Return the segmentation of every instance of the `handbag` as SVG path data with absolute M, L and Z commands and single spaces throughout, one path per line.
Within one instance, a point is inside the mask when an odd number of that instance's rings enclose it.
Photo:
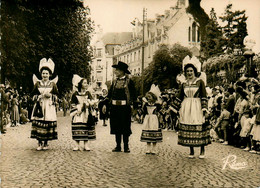
M 42 118 L 43 116 L 43 114 L 41 106 L 39 101 L 37 101 L 36 104 L 35 109 L 33 115 L 35 117 Z

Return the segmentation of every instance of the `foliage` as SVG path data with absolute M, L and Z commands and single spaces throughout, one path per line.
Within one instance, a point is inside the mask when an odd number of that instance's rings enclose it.
M 207 78 L 208 85 L 211 86 L 219 85 L 223 84 L 223 79 L 217 75 L 221 72 L 219 71 L 225 71 L 226 73 L 226 81 L 229 83 L 233 83 L 239 78 L 238 71 L 241 68 L 245 65 L 246 61 L 245 57 L 243 56 L 236 56 L 232 54 L 223 54 L 225 55 L 216 56 L 209 58 L 203 65 L 203 69 L 206 70 Z
M 232 11 L 232 4 L 228 4 L 225 10 L 224 15 L 225 16 L 219 17 L 225 24 L 223 27 L 224 45 L 224 50 L 228 53 L 232 53 L 235 48 L 239 49 L 243 49 L 244 47 L 243 41 L 246 36 L 248 35 L 247 30 L 247 26 L 246 22 L 247 18 L 245 14 L 245 10 L 241 11 Z
M 176 82 L 176 76 L 181 72 L 182 68 L 182 62 L 183 60 L 187 55 L 192 56 L 191 52 L 188 48 L 184 47 L 179 44 L 174 44 L 173 46 L 163 45 L 161 45 L 157 51 L 155 53 L 153 57 L 153 60 L 149 65 L 144 71 L 144 92 L 150 91 L 149 90 L 151 85 L 154 84 L 158 85 L 161 90 L 177 87 L 178 85 Z M 137 86 L 137 90 L 140 91 L 141 77 L 135 77 L 134 80 Z
M 201 50 L 200 50 L 203 55 L 204 58 L 207 59 L 212 56 L 222 54 L 223 52 L 223 44 L 224 46 L 223 39 L 223 35 L 222 30 L 217 21 L 217 17 L 214 9 L 213 7 L 210 13 L 210 18 L 209 22 L 206 26 L 205 38 L 202 42 L 201 40 Z
M 89 63 L 91 60 L 92 51 L 90 47 L 90 35 L 93 30 L 93 23 L 89 17 L 89 8 L 84 6 L 80 0 L 70 0 L 66 1 L 58 0 L 3 0 L 1 8 L 1 34 L 2 40 L 1 51 L 2 53 L 1 62 L 5 71 L 4 76 L 16 87 L 22 86 L 29 91 L 32 87 L 32 74 L 36 74 L 40 78 L 38 71 L 39 62 L 43 57 L 52 58 L 55 64 L 55 72 L 59 77 L 58 88 L 62 93 L 71 88 L 71 81 L 73 74 L 78 74 L 83 77 L 89 78 L 90 74 L 90 68 Z

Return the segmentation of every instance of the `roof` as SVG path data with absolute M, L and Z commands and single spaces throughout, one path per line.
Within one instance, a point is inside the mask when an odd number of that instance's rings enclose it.
M 104 44 L 104 45 L 111 44 L 123 44 L 123 43 L 132 39 L 132 32 L 119 32 L 121 33 L 109 32 L 111 33 L 107 33 L 103 35 L 102 40 Z

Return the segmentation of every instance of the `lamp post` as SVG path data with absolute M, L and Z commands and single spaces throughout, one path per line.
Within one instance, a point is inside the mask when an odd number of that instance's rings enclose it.
M 147 9 L 143 8 L 143 24 L 142 22 L 143 30 L 143 34 L 142 38 L 143 36 L 142 45 L 142 59 L 141 74 L 141 92 L 143 96 L 144 94 L 144 58 L 145 42 L 145 26 L 146 14 L 146 10 Z
M 243 56 L 247 59 L 247 63 L 246 68 L 247 66 L 247 71 L 248 77 L 253 77 L 254 75 L 253 57 L 255 54 L 252 50 L 253 47 L 256 43 L 254 39 L 252 39 L 248 36 L 246 37 L 245 37 L 243 42 L 246 47 L 247 50 L 243 53 Z

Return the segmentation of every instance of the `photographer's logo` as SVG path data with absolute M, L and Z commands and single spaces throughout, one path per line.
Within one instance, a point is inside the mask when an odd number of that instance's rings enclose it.
M 242 169 L 247 167 L 247 163 L 245 162 L 239 163 L 235 160 L 237 160 L 237 156 L 235 155 L 228 155 L 228 156 L 223 159 L 222 159 L 224 164 L 222 170 L 226 169 L 226 167 L 230 167 L 228 168 L 236 170 Z

